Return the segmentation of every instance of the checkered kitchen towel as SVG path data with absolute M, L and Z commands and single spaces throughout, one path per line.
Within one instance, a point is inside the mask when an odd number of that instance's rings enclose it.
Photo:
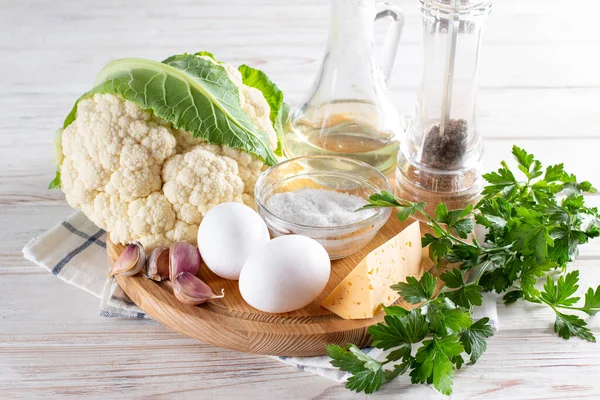
M 100 315 L 107 317 L 148 318 L 127 296 L 115 282 L 106 280 L 109 268 L 106 256 L 106 233 L 98 228 L 80 212 L 76 212 L 60 224 L 30 241 L 22 250 L 25 258 L 47 270 L 62 280 L 84 290 L 100 299 Z M 346 379 L 348 375 L 330 366 L 328 356 L 320 357 L 272 357 L 285 363 L 306 371 L 340 382 Z M 485 297 L 483 306 L 476 309 L 476 318 L 487 316 L 496 331 L 498 324 L 495 296 L 490 295 Z M 362 350 L 374 358 L 385 359 L 385 353 L 375 347 Z

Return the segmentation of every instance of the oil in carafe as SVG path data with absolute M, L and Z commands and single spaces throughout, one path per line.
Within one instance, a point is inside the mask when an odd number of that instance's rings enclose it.
M 289 118 L 283 133 L 283 150 L 287 157 L 318 155 L 344 156 L 368 163 L 385 173 L 394 169 L 399 146 L 398 139 L 403 132 L 397 112 L 388 91 L 387 83 L 395 57 L 404 19 L 398 7 L 390 2 L 376 2 L 372 0 L 330 0 L 330 28 L 324 57 L 313 84 L 303 103 Z M 376 20 L 388 21 L 388 33 L 378 58 L 375 53 L 374 25 Z
M 362 101 L 337 101 L 304 110 L 301 117 L 295 121 L 292 129 L 284 133 L 283 139 L 286 156 L 290 158 L 305 155 L 330 155 L 350 157 L 369 164 L 385 173 L 394 169 L 396 162 L 395 157 L 399 148 L 397 127 L 396 120 L 389 129 L 380 119 L 381 113 L 377 113 L 374 106 Z

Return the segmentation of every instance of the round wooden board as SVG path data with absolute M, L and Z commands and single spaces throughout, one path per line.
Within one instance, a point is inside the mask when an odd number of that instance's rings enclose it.
M 180 303 L 173 294 L 169 282 L 155 282 L 140 275 L 132 277 L 116 276 L 117 282 L 136 305 L 157 321 L 185 335 L 216 346 L 246 352 L 270 355 L 303 356 L 322 355 L 326 353 L 326 345 L 331 343 L 341 345 L 353 343 L 360 347 L 369 346 L 370 338 L 367 331 L 368 327 L 383 320 L 382 313 L 372 319 L 344 320 L 321 306 L 321 302 L 356 265 L 371 251 L 388 240 L 402 230 L 409 222 L 400 223 L 393 215 L 367 246 L 353 255 L 341 260 L 333 261 L 331 273 L 327 287 L 315 301 L 303 309 L 283 314 L 268 314 L 255 309 L 243 300 L 238 289 L 238 282 L 220 278 L 203 265 L 198 276 L 210 286 L 216 294 L 224 287 L 225 297 L 197 306 L 191 306 Z M 109 240 L 108 255 L 111 266 L 123 249 L 123 246 L 111 244 Z

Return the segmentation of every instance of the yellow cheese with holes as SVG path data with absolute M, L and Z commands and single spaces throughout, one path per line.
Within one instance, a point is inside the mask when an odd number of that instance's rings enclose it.
M 420 222 L 415 222 L 394 237 L 367 255 L 355 268 L 329 295 L 321 305 L 345 319 L 356 319 L 371 318 L 382 310 L 381 304 L 388 306 L 393 304 L 400 296 L 389 287 L 398 282 L 406 282 L 406 276 L 413 276 L 420 280 L 425 270 L 421 262 L 422 256 Z

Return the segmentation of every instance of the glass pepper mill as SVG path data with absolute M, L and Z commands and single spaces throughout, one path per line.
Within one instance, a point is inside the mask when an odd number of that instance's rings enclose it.
M 410 122 L 398 156 L 398 164 L 396 174 L 396 189 L 397 195 L 408 200 L 425 201 L 430 209 L 434 209 L 438 202 L 446 202 L 449 208 L 460 208 L 477 201 L 481 186 L 481 177 L 483 150 L 481 139 L 477 129 L 475 114 L 476 80 L 482 30 L 485 20 L 491 9 L 492 0 L 420 0 L 423 21 L 424 55 L 424 68 L 418 103 Z
M 403 16 L 399 8 L 388 2 L 377 3 L 373 0 L 330 0 L 331 9 L 328 42 L 324 58 L 307 99 L 291 116 L 286 125 L 283 136 L 283 146 L 286 158 L 310 155 L 333 155 L 350 157 L 371 164 L 384 173 L 394 170 L 399 146 L 399 136 L 402 132 L 399 116 L 388 93 L 387 80 L 391 71 L 403 25 Z M 375 58 L 374 31 L 374 21 L 388 17 L 392 20 L 390 24 L 379 62 Z

